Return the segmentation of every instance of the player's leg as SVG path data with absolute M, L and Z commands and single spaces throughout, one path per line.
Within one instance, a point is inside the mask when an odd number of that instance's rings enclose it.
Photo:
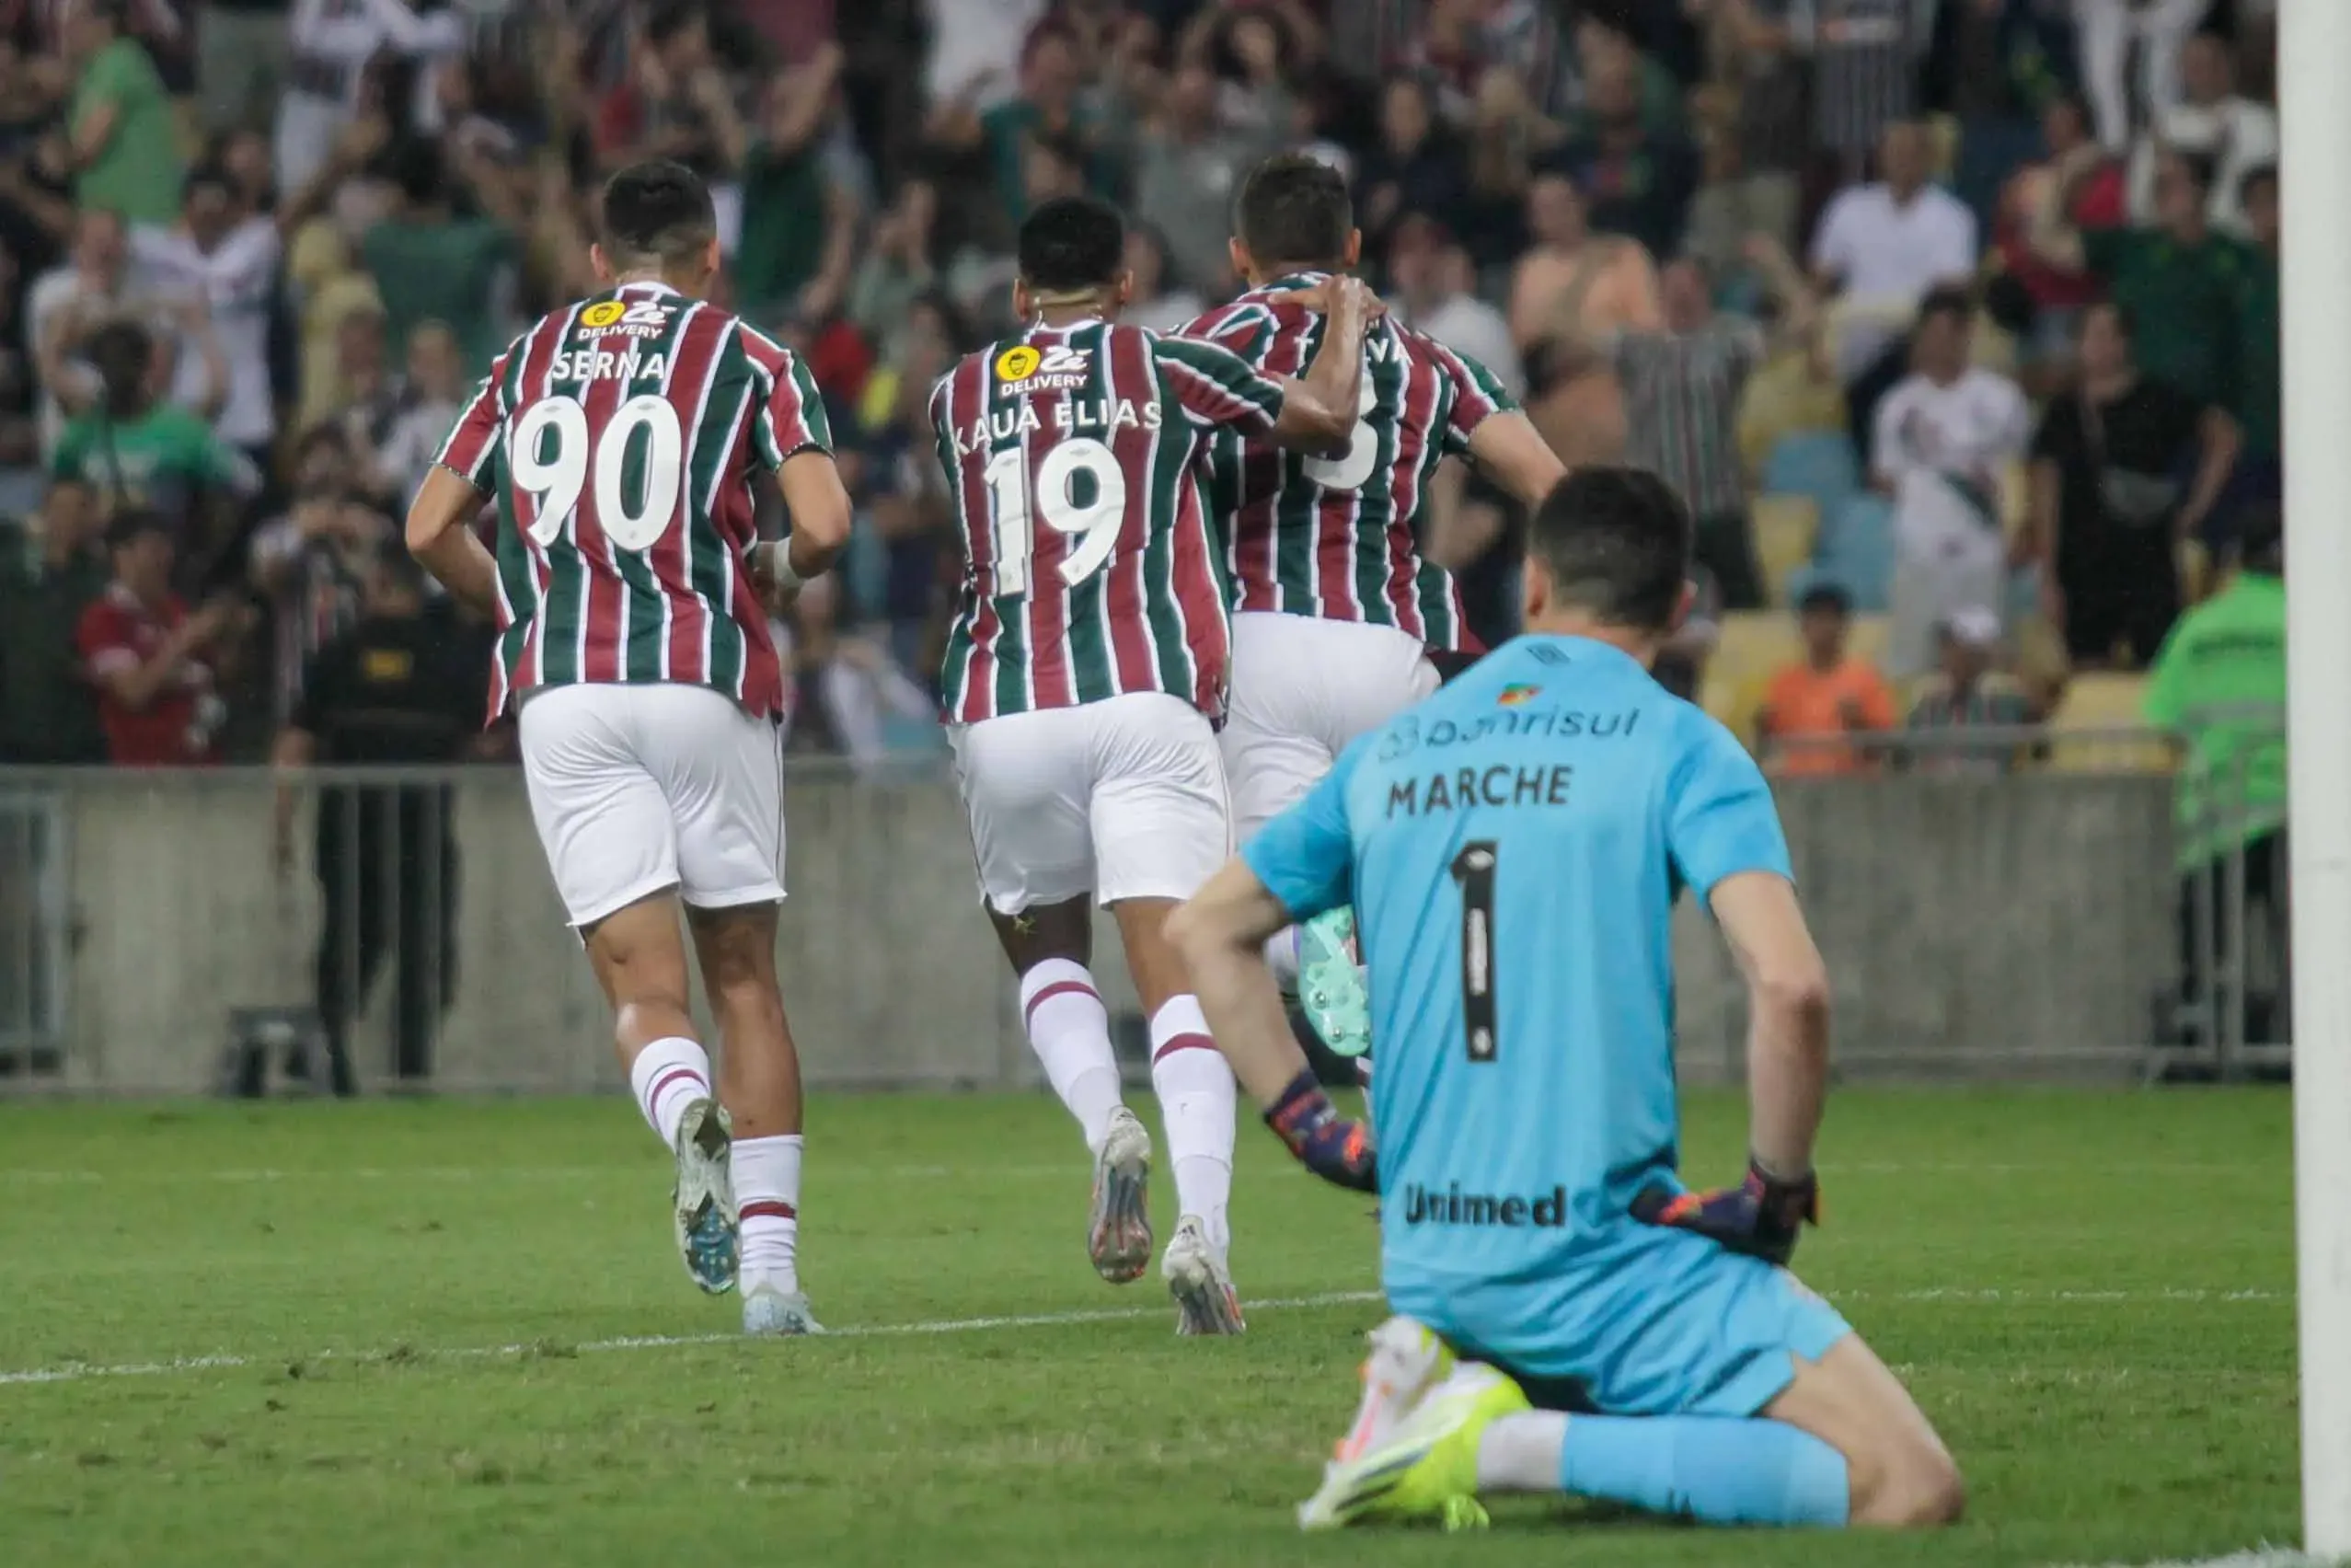
M 983 900 L 1019 983 L 1024 1031 L 1054 1090 L 1078 1124 L 1094 1165 L 1087 1233 L 1089 1256 L 1101 1277 L 1118 1285 L 1139 1277 L 1152 1251 L 1147 1200 L 1151 1143 L 1141 1124 L 1124 1105 L 1106 1008 L 1089 969 L 1094 870 L 1087 815 L 1086 708 L 1004 716 L 950 729 L 958 784 L 967 811 Z
M 715 1293 L 732 1288 L 736 1279 L 736 1221 L 730 1177 L 726 1122 L 713 1092 L 710 1065 L 689 1014 L 686 959 L 680 931 L 674 827 L 663 792 L 638 758 L 630 715 L 640 691 L 613 686 L 571 686 L 540 692 L 524 704 L 518 733 L 533 816 L 560 895 L 616 1015 L 616 1044 L 641 1113 L 675 1158 L 674 1228 L 689 1273 L 702 1289 Z
M 644 741 L 676 826 L 679 881 L 704 986 L 721 1043 L 720 1088 L 732 1124 L 731 1172 L 738 1218 L 744 1328 L 755 1334 L 792 1334 L 817 1332 L 797 1271 L 803 1142 L 801 1063 L 782 1000 L 775 957 L 783 848 L 779 730 L 712 691 L 683 686 L 651 688 L 644 696 Z
M 1215 734 L 1205 719 L 1185 702 L 1158 694 L 1135 694 L 1101 704 L 1090 809 L 1101 895 L 1118 921 L 1129 969 L 1148 1021 L 1153 1078 L 1179 1200 L 1179 1224 L 1161 1262 L 1163 1274 L 1179 1307 L 1179 1333 L 1231 1333 L 1243 1327 L 1227 1262 L 1238 1090 L 1230 1068 L 1216 1047 L 1181 959 L 1165 935 L 1166 917 L 1223 863 L 1232 847 L 1226 783 Z
M 1781 1270 L 1682 1237 L 1596 1279 L 1561 1289 L 1491 1288 L 1423 1304 L 1474 1356 L 1502 1346 L 1500 1360 L 1525 1371 L 1525 1387 L 1486 1367 L 1468 1368 L 1421 1403 L 1386 1447 L 1334 1470 L 1301 1516 L 1311 1527 L 1368 1516 L 1467 1516 L 1456 1494 L 1562 1491 L 1723 1525 L 1925 1525 L 1956 1518 L 1961 1496 L 1956 1470 L 1909 1397 L 1833 1310 Z M 1545 1401 L 1633 1414 L 1566 1413 L 1529 1409 L 1527 1388 L 1571 1393 Z

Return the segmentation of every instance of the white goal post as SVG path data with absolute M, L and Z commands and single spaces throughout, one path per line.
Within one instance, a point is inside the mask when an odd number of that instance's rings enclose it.
M 2280 0 L 2278 80 L 2281 105 L 2284 346 L 2293 1038 L 2304 1549 L 2320 1559 L 2351 1558 L 2351 0 Z

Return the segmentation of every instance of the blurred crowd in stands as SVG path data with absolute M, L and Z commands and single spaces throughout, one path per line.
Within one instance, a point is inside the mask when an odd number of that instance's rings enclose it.
M 2033 722 L 2156 659 L 2176 617 L 2225 580 L 2248 527 L 2273 540 L 2280 490 L 2275 0 L 0 0 L 0 762 L 168 764 L 322 755 L 315 742 L 414 679 L 414 663 L 351 649 L 417 648 L 419 617 L 449 647 L 478 646 L 484 631 L 413 590 L 396 525 L 474 376 L 534 314 L 594 290 L 586 255 L 600 176 L 650 153 L 687 161 L 719 190 L 732 305 L 801 351 L 824 389 L 859 518 L 852 558 L 787 628 L 801 683 L 794 744 L 868 760 L 935 744 L 929 685 L 960 562 L 924 414 L 932 378 L 1008 323 L 1013 229 L 1032 202 L 1082 189 L 1116 198 L 1134 218 L 1135 321 L 1170 329 L 1235 290 L 1225 250 L 1229 194 L 1254 159 L 1303 144 L 1351 177 L 1369 273 L 1400 317 L 1492 367 L 1568 461 L 1631 456 L 1669 478 L 1698 518 L 1705 611 L 1662 672 L 1752 738 Z M 1474 474 L 1448 471 L 1421 519 L 1425 548 L 1459 571 L 1473 626 L 1490 642 L 1512 631 L 1519 520 Z M 408 726 L 418 761 L 500 755 L 501 742 L 444 721 Z M 1878 767 L 1860 744 L 1784 754 L 1797 770 Z

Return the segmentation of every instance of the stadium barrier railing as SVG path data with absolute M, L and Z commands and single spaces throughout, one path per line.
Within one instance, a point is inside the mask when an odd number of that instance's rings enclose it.
M 347 1050 L 361 1089 L 575 1093 L 617 1086 L 606 1006 L 562 920 L 516 769 L 427 769 L 0 771 L 0 1092 L 198 1093 L 328 1082 L 339 997 L 354 992 Z M 1805 902 L 1838 987 L 1838 1059 L 1846 1076 L 2003 1081 L 2254 1071 L 2281 1043 L 2283 944 L 2269 940 L 2263 868 L 2241 847 L 2218 857 L 2199 883 L 2210 908 L 2183 970 L 2172 776 L 2146 765 L 2167 743 L 2150 732 L 2020 731 L 1878 735 L 1870 773 L 1783 778 L 1776 786 Z M 1008 974 L 974 890 L 966 830 L 951 778 L 934 761 L 867 769 L 796 759 L 787 778 L 787 886 L 778 964 L 813 1088 L 1010 1088 L 1036 1081 Z M 1685 899 L 1676 929 L 1677 1052 L 1690 1082 L 1734 1078 L 1743 1069 L 1745 993 L 1717 936 Z M 1113 1013 L 1133 1028 L 1134 995 L 1106 922 L 1093 961 Z M 2247 782 L 2219 778 L 2205 808 L 2224 814 Z M 290 857 L 276 854 L 281 788 L 287 790 Z

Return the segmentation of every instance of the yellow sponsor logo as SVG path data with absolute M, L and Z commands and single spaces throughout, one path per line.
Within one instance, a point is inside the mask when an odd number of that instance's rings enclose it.
M 994 374 L 999 381 L 1010 383 L 1024 380 L 1035 373 L 1042 360 L 1040 351 L 1026 345 L 1017 345 L 1000 352 L 994 363 Z
M 579 325 L 591 329 L 601 329 L 612 326 L 622 319 L 627 307 L 624 302 L 617 300 L 607 300 L 586 307 L 579 316 Z

